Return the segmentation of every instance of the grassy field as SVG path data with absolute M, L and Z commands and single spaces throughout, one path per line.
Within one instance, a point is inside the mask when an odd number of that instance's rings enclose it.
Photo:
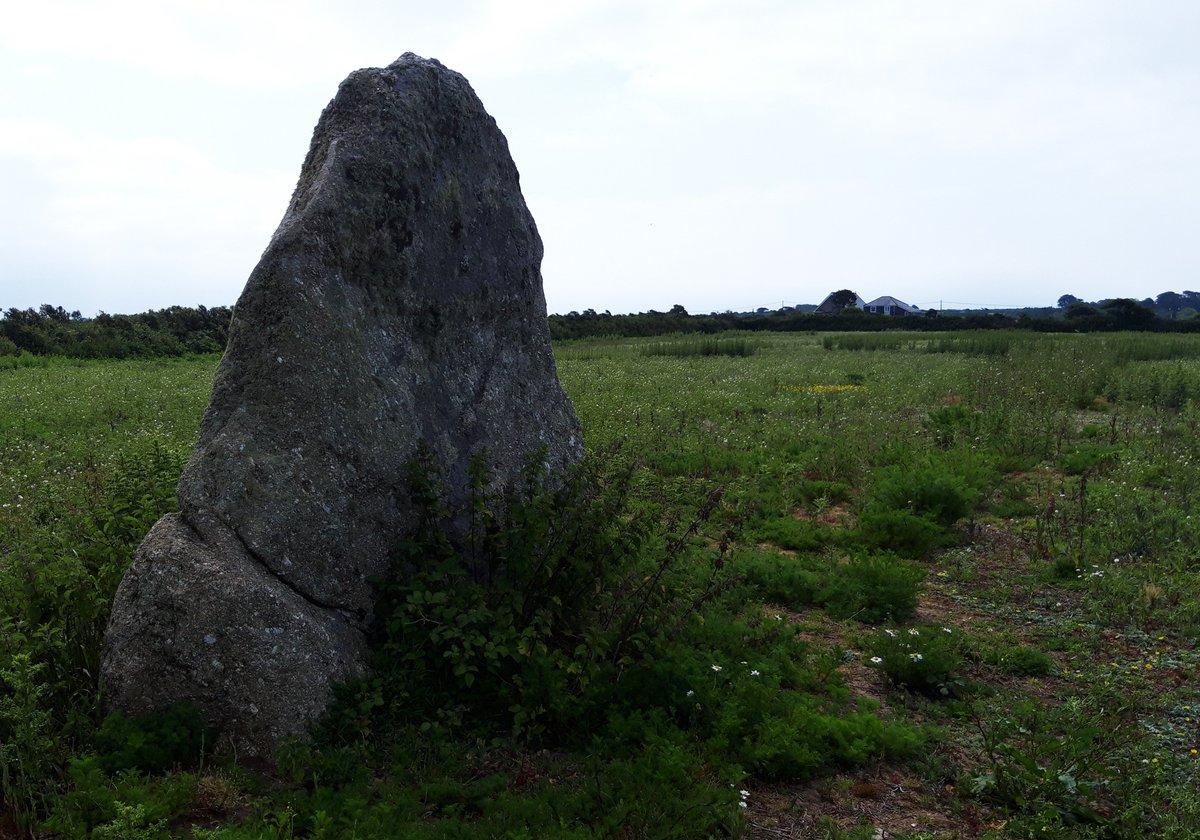
M 464 630 L 452 639 L 411 629 L 432 614 L 428 595 L 454 579 L 431 577 L 391 592 L 399 632 L 386 638 L 378 679 L 350 687 L 313 744 L 290 744 L 271 765 L 205 753 L 187 714 L 141 722 L 103 717 L 96 675 L 108 603 L 133 550 L 154 520 L 173 506 L 173 487 L 194 440 L 217 359 L 39 365 L 0 370 L 0 780 L 6 812 L 0 834 L 102 838 L 479 837 L 1200 838 L 1200 535 L 1192 519 L 1200 482 L 1200 337 L 1130 334 L 1041 336 L 995 332 L 721 336 L 567 342 L 556 348 L 560 374 L 599 462 L 574 497 L 532 510 L 528 534 L 568 534 L 547 587 L 594 576 L 595 590 L 554 594 L 531 631 L 485 595 L 464 595 L 436 608 Z

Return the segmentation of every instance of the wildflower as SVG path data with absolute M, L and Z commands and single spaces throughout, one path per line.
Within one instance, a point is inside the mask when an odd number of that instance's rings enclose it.
M 743 789 L 739 791 L 741 798 L 745 799 L 749 797 L 750 793 L 748 790 Z
M 890 629 L 885 628 L 884 631 L 889 637 L 895 638 L 897 634 L 896 633 L 896 632 Z
M 743 808 L 744 809 L 748 807 L 747 803 L 743 800 L 738 803 L 739 807 Z
M 952 634 L 952 630 L 951 629 L 947 627 L 943 627 L 942 629 L 944 633 L 948 634 Z
M 877 665 L 882 663 L 883 659 L 877 656 L 873 656 L 875 657 L 871 657 L 870 662 Z
M 914 653 L 909 654 L 910 659 L 911 659 L 915 662 L 919 662 L 923 660 L 922 654 L 914 652 Z
M 915 628 L 909 628 L 907 632 L 912 636 L 918 636 L 920 635 L 919 631 Z
M 750 675 L 753 676 L 759 676 L 760 672 L 759 671 L 755 669 L 756 670 L 751 670 Z
M 712 663 L 711 668 L 714 672 L 719 672 L 722 670 L 722 666 L 718 664 L 713 664 Z
M 693 697 L 695 694 L 694 690 L 688 690 L 686 694 L 687 697 Z

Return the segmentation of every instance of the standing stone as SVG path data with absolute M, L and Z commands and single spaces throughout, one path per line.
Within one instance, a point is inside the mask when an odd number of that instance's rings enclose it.
M 583 454 L 578 421 L 556 377 L 541 281 L 542 243 L 522 196 L 506 140 L 463 76 L 434 61 L 407 54 L 388 67 L 351 73 L 321 116 L 289 207 L 235 308 L 228 344 L 194 451 L 178 486 L 180 513 L 166 516 L 148 533 L 117 593 L 106 637 L 103 678 L 109 704 L 130 714 L 156 710 L 177 701 L 190 701 L 242 751 L 268 752 L 280 737 L 298 733 L 327 707 L 334 683 L 364 672 L 365 630 L 374 605 L 370 578 L 387 573 L 390 549 L 414 522 L 407 496 L 407 468 L 422 443 L 442 466 L 454 502 L 462 499 L 471 456 L 484 449 L 495 491 L 504 491 L 537 456 L 549 475 L 559 474 Z

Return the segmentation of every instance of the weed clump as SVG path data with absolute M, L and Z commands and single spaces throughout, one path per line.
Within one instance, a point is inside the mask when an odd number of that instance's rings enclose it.
M 963 665 L 962 642 L 961 635 L 946 627 L 930 626 L 915 626 L 904 629 L 885 628 L 868 639 L 866 646 L 868 656 L 867 663 L 881 671 L 893 685 L 934 698 L 955 696 L 961 693 L 965 685 L 958 675 Z

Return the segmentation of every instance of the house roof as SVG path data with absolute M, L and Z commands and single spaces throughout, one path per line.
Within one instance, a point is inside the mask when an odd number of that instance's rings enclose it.
M 833 292 L 826 296 L 826 298 L 817 306 L 816 311 L 820 313 L 836 311 L 836 308 L 832 306 L 831 299 L 836 292 Z M 867 306 L 862 297 L 856 294 L 856 299 L 854 306 L 861 309 Z
M 865 304 L 865 307 L 887 307 L 900 308 L 910 312 L 921 312 L 920 308 L 909 304 L 891 296 L 882 296 Z

